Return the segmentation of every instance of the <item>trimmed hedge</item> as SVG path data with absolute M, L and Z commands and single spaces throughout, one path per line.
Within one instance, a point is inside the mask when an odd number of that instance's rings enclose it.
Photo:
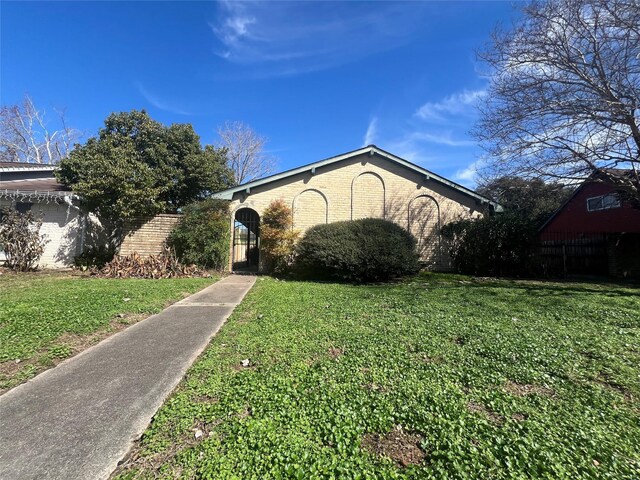
M 200 267 L 221 270 L 227 267 L 229 255 L 230 243 L 229 202 L 224 200 L 208 199 L 193 203 L 184 208 L 184 215 L 171 233 L 168 242 L 169 246 L 173 247 L 179 260 L 184 264 L 194 264 Z
M 296 272 L 304 278 L 329 279 L 359 283 L 363 282 L 382 281 L 418 272 L 419 268 L 419 256 L 416 251 L 416 239 L 408 232 L 394 223 L 379 219 L 367 218 L 358 220 L 346 221 L 317 225 L 309 229 L 297 245 Z

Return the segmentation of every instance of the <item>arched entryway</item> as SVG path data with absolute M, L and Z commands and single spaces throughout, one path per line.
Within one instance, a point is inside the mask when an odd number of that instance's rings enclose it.
M 250 208 L 242 208 L 236 211 L 234 219 L 232 258 L 232 271 L 244 271 L 242 270 L 255 271 L 258 269 L 259 261 L 259 240 L 260 218 L 257 212 Z

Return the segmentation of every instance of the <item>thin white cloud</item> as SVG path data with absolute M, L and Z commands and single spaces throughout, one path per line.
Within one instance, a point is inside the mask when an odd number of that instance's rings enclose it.
M 400 157 L 417 164 L 424 166 L 428 168 L 438 161 L 436 158 L 424 148 L 424 145 L 417 144 L 413 138 L 406 136 L 404 137 L 378 140 L 381 147 L 391 152 L 392 152 Z
M 466 90 L 450 95 L 439 101 L 435 102 L 428 102 L 424 104 L 416 111 L 415 115 L 419 118 L 423 120 L 439 121 L 443 120 L 448 116 L 473 115 L 475 113 L 474 108 L 477 101 L 486 95 L 486 90 Z
M 377 129 L 378 121 L 377 117 L 373 117 L 370 121 L 363 140 L 363 146 L 373 145 L 377 136 Z
M 476 178 L 481 161 L 480 160 L 476 160 L 465 167 L 465 168 L 457 170 L 454 176 L 454 180 L 465 185 L 471 185 L 476 183 Z
M 232 32 L 232 41 L 236 40 L 240 37 L 246 35 L 248 31 L 247 26 L 255 23 L 256 19 L 252 17 L 235 16 L 235 17 L 228 17 L 225 24 L 228 31 Z
M 376 143 L 406 159 L 442 174 L 466 186 L 474 187 L 479 165 L 477 143 L 469 134 L 477 113 L 473 105 L 487 93 L 482 89 L 473 90 L 465 89 L 448 95 L 438 100 L 422 104 L 409 118 L 399 120 L 380 115 L 376 118 Z M 386 128 L 380 130 L 380 123 L 389 122 Z M 383 131 L 387 136 L 381 135 Z
M 180 115 L 191 115 L 191 113 L 173 105 L 166 102 L 147 90 L 139 81 L 137 84 L 138 91 L 147 102 L 157 109 Z
M 216 51 L 219 57 L 232 64 L 250 70 L 252 74 L 263 76 L 275 76 L 290 75 L 321 70 L 345 64 L 378 52 L 385 51 L 405 44 L 421 27 L 422 13 L 426 10 L 423 5 L 397 2 L 368 4 L 356 2 L 332 3 L 329 9 L 325 2 L 282 2 L 230 1 L 218 1 L 218 16 L 209 25 L 218 42 Z
M 470 140 L 454 139 L 451 131 L 447 131 L 443 132 L 432 133 L 424 132 L 414 132 L 409 136 L 418 141 L 454 147 L 466 147 L 475 145 L 476 143 Z
M 445 152 L 451 152 L 450 155 L 456 159 L 456 163 L 460 161 L 461 156 L 461 152 L 465 152 L 476 144 L 470 140 L 454 139 L 451 132 L 429 132 L 410 130 L 406 130 L 398 136 L 394 138 L 390 138 L 378 139 L 378 141 L 388 146 L 391 151 L 408 160 L 415 161 L 426 166 L 425 161 L 441 164 L 446 163 L 446 159 L 449 155 Z M 438 156 L 433 156 L 435 152 Z

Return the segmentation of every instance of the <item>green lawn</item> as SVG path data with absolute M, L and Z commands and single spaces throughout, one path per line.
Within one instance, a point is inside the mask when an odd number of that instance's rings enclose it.
M 20 275 L 5 273 L 0 276 L 0 391 L 9 388 L 30 378 L 42 370 L 98 341 L 110 333 L 138 320 L 149 314 L 158 312 L 170 302 L 183 298 L 186 294 L 195 292 L 212 283 L 215 279 L 208 278 L 147 280 L 119 280 L 52 274 L 24 274 Z
M 360 286 L 279 281 L 262 277 L 159 412 L 119 473 L 120 478 L 308 479 L 315 478 L 457 478 L 482 479 L 522 478 L 575 479 L 581 478 L 640 479 L 640 291 L 613 285 L 468 280 L 464 277 L 423 275 L 400 285 Z M 241 366 L 242 359 L 250 359 L 249 367 Z

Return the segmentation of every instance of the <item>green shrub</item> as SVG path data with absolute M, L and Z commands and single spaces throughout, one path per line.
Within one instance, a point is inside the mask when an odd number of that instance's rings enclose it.
M 394 223 L 379 219 L 368 218 L 359 220 L 339 222 L 314 226 L 308 230 L 297 246 L 296 269 L 302 277 L 334 279 L 358 283 L 361 282 L 382 281 L 417 272 L 419 268 L 419 257 L 416 251 L 416 240 L 410 233 Z
M 0 212 L 0 249 L 4 251 L 6 266 L 16 271 L 24 271 L 35 270 L 38 262 L 44 252 L 44 247 L 47 242 L 39 233 L 42 225 L 42 216 L 38 217 L 31 211 L 22 214 L 11 208 L 3 208 Z
M 516 212 L 508 212 L 473 220 L 462 220 L 445 225 L 442 229 L 442 235 L 449 245 L 449 251 L 454 267 L 457 272 L 474 275 L 497 276 L 528 276 L 538 274 L 535 263 L 534 249 L 536 230 L 536 225 L 534 221 Z
M 288 272 L 293 263 L 294 257 L 294 250 L 295 244 L 299 236 L 299 231 L 293 230 L 292 215 L 292 209 L 282 200 L 273 200 L 265 210 L 262 217 L 260 238 L 261 236 L 261 248 L 263 255 L 263 262 L 264 270 L 269 273 L 279 274 L 283 274 Z
M 193 203 L 184 208 L 184 215 L 170 235 L 168 242 L 171 247 L 175 249 L 176 255 L 183 264 L 194 264 L 204 268 L 212 268 L 221 270 L 227 267 L 229 255 L 230 241 L 229 202 L 224 200 L 208 199 Z

